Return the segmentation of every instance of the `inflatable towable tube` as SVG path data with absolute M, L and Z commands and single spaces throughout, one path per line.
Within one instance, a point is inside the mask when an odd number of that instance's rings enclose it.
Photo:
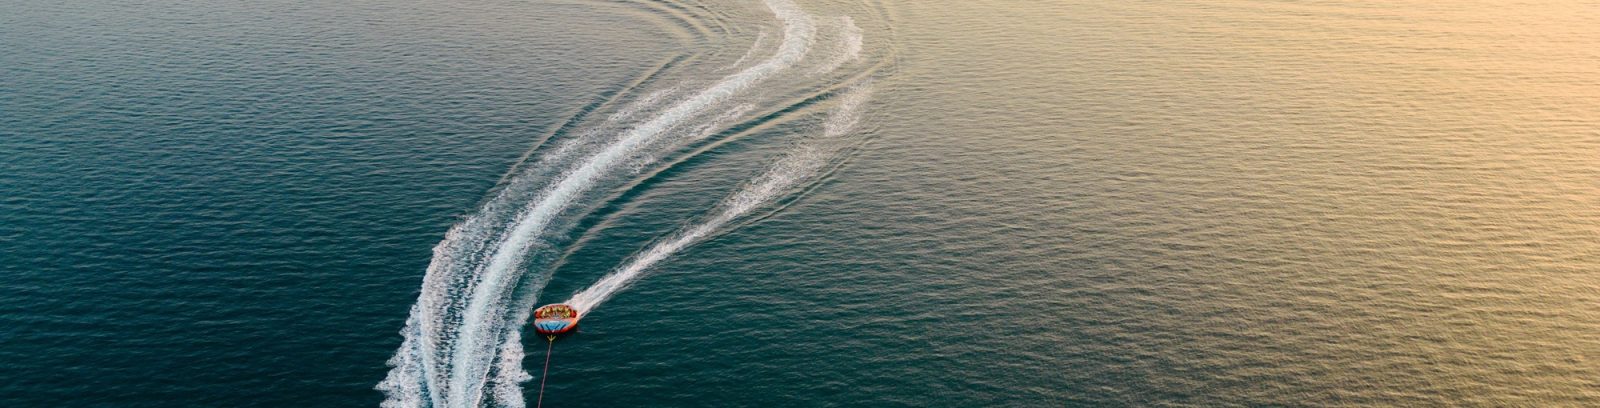
M 535 331 L 542 335 L 550 336 L 568 333 L 576 328 L 580 317 L 578 311 L 570 306 L 563 304 L 551 304 L 537 308 L 533 314 L 534 320 L 533 324 Z

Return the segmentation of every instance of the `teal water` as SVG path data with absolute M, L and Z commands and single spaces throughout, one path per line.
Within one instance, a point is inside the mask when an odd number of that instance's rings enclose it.
M 549 406 L 1600 406 L 1600 57 L 1600 6 L 1586 2 L 1024 2 L 809 1 L 729 2 L 712 0 L 471 2 L 55 2 L 0 0 L 0 381 L 0 406 L 512 406 L 535 399 L 544 343 L 514 330 L 528 305 L 567 300 L 617 271 L 640 273 L 594 301 L 580 333 L 556 343 L 544 403 Z M 560 185 L 576 186 L 539 227 L 510 233 Z M 630 136 L 642 141 L 610 161 L 595 159 Z M 594 178 L 568 178 L 590 162 Z

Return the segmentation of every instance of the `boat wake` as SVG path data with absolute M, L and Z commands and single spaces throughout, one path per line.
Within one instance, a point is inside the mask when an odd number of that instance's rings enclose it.
M 837 69 L 861 58 L 861 32 L 847 16 L 822 26 L 838 31 L 821 34 L 834 51 L 825 53 L 813 49 L 820 35 L 816 19 L 789 0 L 764 0 L 764 5 L 774 18 L 776 29 L 757 38 L 750 50 L 731 66 L 710 70 L 732 69 L 736 72 L 702 84 L 686 82 L 650 93 L 540 150 L 535 161 L 524 166 L 474 213 L 452 226 L 434 249 L 419 296 L 402 331 L 402 344 L 390 361 L 390 374 L 375 387 L 387 394 L 383 407 L 525 407 L 521 384 L 531 378 L 524 370 L 520 330 L 552 272 L 549 267 L 584 213 L 602 204 L 606 190 L 686 144 L 724 134 L 745 120 L 748 113 L 767 109 L 779 113 L 790 106 L 773 107 L 772 88 Z M 677 232 L 634 257 L 568 302 L 587 313 L 663 260 L 799 186 L 811 181 L 850 144 L 840 139 L 858 123 L 860 107 L 871 92 L 867 79 L 860 79 L 827 101 L 833 104 L 820 136 L 803 142 L 717 206 L 703 222 Z
M 735 220 L 781 196 L 785 192 L 814 178 L 848 144 L 838 139 L 852 131 L 859 119 L 858 109 L 870 94 L 870 83 L 861 83 L 848 92 L 830 114 L 821 139 L 803 142 L 770 166 L 765 172 L 722 201 L 713 215 L 702 222 L 675 232 L 667 239 L 634 256 L 623 266 L 616 269 L 591 286 L 577 293 L 564 303 L 587 313 L 639 278 L 654 265 L 687 247 L 696 243 Z

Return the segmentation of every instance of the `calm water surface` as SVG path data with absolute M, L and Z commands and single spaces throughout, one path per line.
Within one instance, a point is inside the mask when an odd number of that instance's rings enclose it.
M 694 225 L 783 154 L 816 139 L 848 90 L 871 86 L 858 124 L 825 170 L 671 257 L 585 318 L 583 332 L 557 343 L 544 402 L 555 406 L 1230 406 L 1235 405 L 1600 406 L 1600 5 L 1590 1 L 1505 2 L 1149 1 L 796 1 L 816 26 L 803 60 L 673 129 L 707 136 L 659 146 L 600 178 L 540 239 L 515 290 L 540 303 L 562 300 L 681 228 Z M 605 121 L 637 107 L 645 119 L 781 51 L 785 23 L 761 4 L 715 0 L 399 2 L 0 1 L 0 403 L 6 406 L 374 406 L 387 398 L 373 387 L 389 375 L 437 244 L 467 216 L 510 217 L 522 203 L 499 208 L 495 194 L 554 180 L 563 142 L 611 137 Z M 861 38 L 859 57 L 826 69 L 851 49 L 845 16 Z M 543 342 L 530 336 L 525 368 L 540 369 Z

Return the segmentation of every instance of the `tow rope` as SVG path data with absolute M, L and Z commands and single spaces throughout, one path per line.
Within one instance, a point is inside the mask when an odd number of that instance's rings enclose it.
M 542 400 L 545 389 L 545 381 L 548 376 L 548 373 L 551 356 L 553 349 L 553 344 L 556 336 L 552 335 L 547 337 L 548 342 L 546 355 L 546 359 L 541 377 L 540 390 L 536 405 L 536 408 L 542 408 Z

